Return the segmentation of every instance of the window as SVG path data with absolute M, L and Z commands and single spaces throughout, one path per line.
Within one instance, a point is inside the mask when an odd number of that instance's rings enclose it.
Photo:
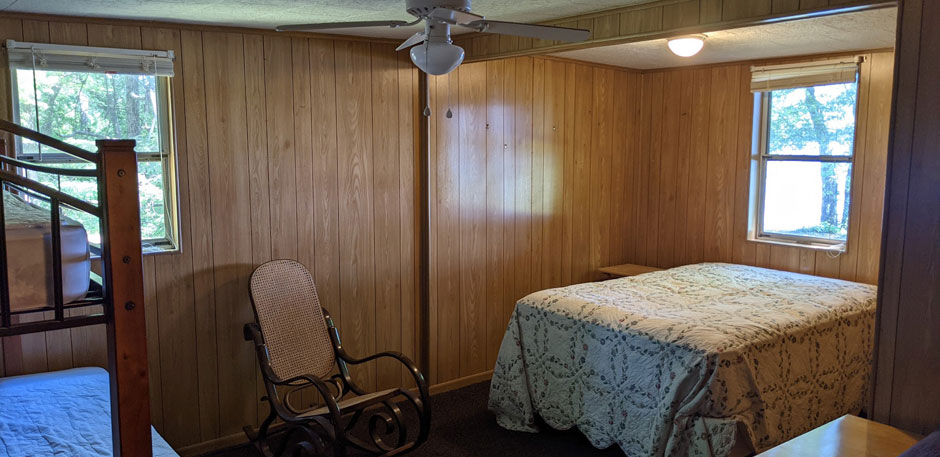
M 14 122 L 94 152 L 96 139 L 135 139 L 138 159 L 141 229 L 144 253 L 178 250 L 178 213 L 170 83 L 172 72 L 172 53 L 8 42 L 13 92 Z M 66 168 L 93 168 L 93 165 L 19 137 L 16 149 L 18 158 Z M 30 177 L 74 196 L 93 202 L 98 200 L 95 178 L 67 177 L 29 171 Z M 100 244 L 100 227 L 96 218 L 85 213 L 73 211 L 64 214 L 83 223 L 92 244 Z
M 752 194 L 757 202 L 752 208 L 754 218 L 751 235 L 752 239 L 843 249 L 847 239 L 851 198 L 852 174 L 854 154 L 857 92 L 857 60 L 846 62 L 825 62 L 799 66 L 760 67 L 752 69 L 752 88 L 757 94 L 759 141 L 756 157 L 756 174 Z

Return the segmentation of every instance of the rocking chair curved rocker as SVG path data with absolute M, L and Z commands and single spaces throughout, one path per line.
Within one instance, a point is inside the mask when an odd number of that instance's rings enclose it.
M 383 352 L 363 358 L 352 357 L 343 349 L 338 332 L 326 310 L 321 307 L 311 275 L 302 264 L 291 260 L 274 260 L 261 265 L 252 274 L 250 282 L 251 299 L 257 322 L 244 325 L 245 339 L 254 343 L 266 392 L 264 399 L 270 406 L 269 414 L 258 430 L 246 425 L 245 433 L 257 450 L 267 457 L 286 455 L 301 456 L 325 455 L 330 451 L 337 457 L 345 455 L 347 447 L 382 456 L 400 455 L 415 449 L 427 439 L 430 426 L 430 410 L 427 384 L 421 372 L 411 360 L 398 352 Z M 413 377 L 418 395 L 410 389 L 398 388 L 369 392 L 357 385 L 350 374 L 348 366 L 362 364 L 381 358 L 390 358 L 403 364 Z M 303 408 L 292 404 L 299 400 L 301 390 L 313 388 L 320 395 L 320 404 Z M 402 406 L 410 407 L 416 414 L 419 427 L 416 433 L 410 433 Z M 367 429 L 368 442 L 352 435 L 354 430 Z M 268 442 L 280 440 L 273 453 Z M 284 423 L 272 428 L 276 419 Z

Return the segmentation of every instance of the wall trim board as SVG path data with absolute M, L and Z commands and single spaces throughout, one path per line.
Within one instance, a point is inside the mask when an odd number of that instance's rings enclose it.
M 730 65 L 748 65 L 748 66 L 781 64 L 813 60 L 837 58 L 842 57 L 877 53 L 894 52 L 894 48 L 879 48 L 877 49 L 863 49 L 834 52 L 830 52 L 797 56 L 791 56 L 764 58 L 718 63 L 714 63 L 698 65 L 673 67 L 669 67 L 654 69 L 636 69 L 628 68 L 641 74 L 645 74 L 666 71 L 692 70 L 701 69 L 708 69 Z M 576 62 L 583 62 L 575 59 L 570 59 Z M 614 68 L 626 68 L 628 67 L 618 67 L 614 66 Z
M 176 450 L 182 457 L 192 457 L 219 451 L 223 449 L 239 446 L 248 443 L 248 439 L 244 433 L 240 432 L 180 448 Z M 432 396 L 455 390 L 475 384 L 487 381 L 491 379 L 493 372 L 494 371 L 491 370 L 473 375 L 438 384 L 429 387 L 429 392 Z M 416 392 L 415 388 L 410 389 Z
M 536 55 L 532 58 L 573 63 L 579 65 L 609 69 L 617 71 L 625 71 L 641 75 L 666 71 L 675 71 L 708 69 L 730 65 L 764 65 L 781 64 L 828 58 L 835 58 L 858 55 L 890 52 L 894 52 L 894 48 L 879 48 L 875 49 L 864 49 L 793 56 L 775 57 L 696 65 L 667 67 L 650 69 L 638 69 L 629 67 L 598 63 L 570 58 L 547 55 Z
M 569 63 L 603 69 L 608 69 L 616 71 L 622 71 L 640 74 L 651 70 L 642 70 L 629 67 L 613 65 L 587 61 L 564 57 L 550 55 L 548 54 L 540 54 L 538 55 L 534 55 L 533 58 Z
M 242 432 L 238 432 L 222 437 L 183 447 L 175 450 L 182 457 L 193 457 L 198 456 L 212 452 L 216 452 L 224 449 L 231 448 L 247 444 L 248 442 L 247 436 Z
M 493 374 L 493 370 L 489 370 L 484 372 L 437 384 L 429 387 L 429 391 L 431 395 L 436 395 L 455 390 L 471 385 L 490 380 Z
M 328 34 L 311 32 L 280 32 L 270 29 L 209 24 L 166 21 L 156 21 L 136 19 L 109 18 L 105 17 L 57 15 L 36 13 L 27 13 L 0 11 L 0 17 L 31 21 L 77 23 L 109 25 L 119 24 L 126 26 L 157 28 L 165 28 L 206 32 L 220 32 L 261 35 L 270 35 L 314 39 L 326 39 L 336 41 L 346 41 L 391 44 L 398 45 L 402 40 L 368 37 L 353 35 Z

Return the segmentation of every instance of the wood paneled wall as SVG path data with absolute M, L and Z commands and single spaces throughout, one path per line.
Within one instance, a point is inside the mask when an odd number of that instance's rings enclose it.
M 145 257 L 144 266 L 153 423 L 175 448 L 240 434 L 241 426 L 258 422 L 261 386 L 251 345 L 242 339 L 242 326 L 253 319 L 247 295 L 247 281 L 254 267 L 273 258 L 296 258 L 314 273 L 321 301 L 331 312 L 351 353 L 363 355 L 381 350 L 396 350 L 415 355 L 415 290 L 414 138 L 417 73 L 409 61 L 388 45 L 182 28 L 115 25 L 70 21 L 64 22 L 0 17 L 0 39 L 99 46 L 173 50 L 177 57 L 173 84 L 182 223 L 182 253 Z M 62 369 L 82 365 L 107 366 L 103 327 L 66 330 L 4 340 L 6 375 Z M 400 367 L 390 364 L 369 367 L 361 372 L 367 386 L 398 386 L 404 381 Z M 3 114 L 8 116 L 8 79 L 0 80 Z
M 635 72 L 541 58 L 522 58 L 465 64 L 451 74 L 431 79 L 431 263 L 430 352 L 432 384 L 491 370 L 514 302 L 528 293 L 545 288 L 598 279 L 597 268 L 627 260 L 627 237 L 622 234 L 630 213 L 630 153 L 638 140 L 629 126 L 636 122 L 640 75 Z
M 940 117 L 937 112 L 940 105 L 940 91 L 935 74 L 940 65 L 940 56 L 933 47 L 940 37 L 940 2 L 920 0 L 904 0 L 899 8 L 898 63 L 891 134 L 881 286 L 880 291 L 873 410 L 873 419 L 921 434 L 928 434 L 940 428 L 940 391 L 937 387 L 940 382 L 940 235 Z
M 241 326 L 252 319 L 246 283 L 252 268 L 271 258 L 297 258 L 314 273 L 321 300 L 336 319 L 346 344 L 358 354 L 390 349 L 416 354 L 415 239 L 415 160 L 417 71 L 388 45 L 187 27 L 108 24 L 75 20 L 35 20 L 0 16 L 0 39 L 175 50 L 177 75 L 173 80 L 181 201 L 183 253 L 145 257 L 145 287 L 154 425 L 177 448 L 234 436 L 259 417 L 260 384 L 250 345 L 242 340 Z M 892 54 L 874 52 L 864 64 L 859 120 L 859 138 L 849 251 L 838 259 L 813 251 L 745 241 L 752 106 L 746 63 L 644 73 L 556 59 L 527 57 L 465 64 L 449 75 L 431 79 L 431 227 L 430 380 L 434 385 L 491 370 L 514 302 L 534 290 L 599 279 L 598 267 L 631 262 L 665 267 L 702 261 L 732 261 L 873 282 L 877 272 Z M 2 341 L 6 375 L 106 364 L 102 328 L 81 328 Z M 390 386 L 408 381 L 391 363 L 363 369 L 367 385 Z M 6 97 L 9 81 L 0 76 L 0 96 Z M 0 116 L 8 116 L 5 98 Z
M 861 77 L 849 244 L 846 252 L 838 257 L 823 251 L 747 241 L 749 182 L 754 100 L 750 90 L 750 62 L 642 73 L 544 58 L 527 57 L 465 64 L 449 75 L 432 79 L 431 328 L 432 382 L 444 382 L 492 369 L 507 321 L 516 300 L 536 290 L 599 279 L 598 267 L 630 262 L 664 268 L 706 261 L 734 262 L 871 283 L 877 282 L 893 60 L 892 52 L 866 53 Z
M 633 219 L 627 238 L 632 244 L 627 258 L 636 263 L 661 267 L 668 267 L 704 261 L 732 262 L 845 279 L 873 284 L 877 283 L 894 52 L 867 53 L 861 69 L 857 119 L 856 157 L 853 169 L 849 239 L 846 252 L 836 257 L 824 251 L 747 241 L 748 205 L 754 102 L 749 89 L 750 63 L 647 72 L 643 75 L 637 136 L 642 146 L 633 151 Z

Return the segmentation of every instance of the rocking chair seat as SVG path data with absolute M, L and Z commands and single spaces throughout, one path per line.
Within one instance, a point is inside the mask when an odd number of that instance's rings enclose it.
M 336 402 L 341 414 L 353 411 L 359 411 L 392 398 L 401 394 L 403 389 L 393 388 L 354 397 Z M 317 409 L 302 413 L 297 417 L 304 418 L 329 414 L 329 409 L 326 405 Z

